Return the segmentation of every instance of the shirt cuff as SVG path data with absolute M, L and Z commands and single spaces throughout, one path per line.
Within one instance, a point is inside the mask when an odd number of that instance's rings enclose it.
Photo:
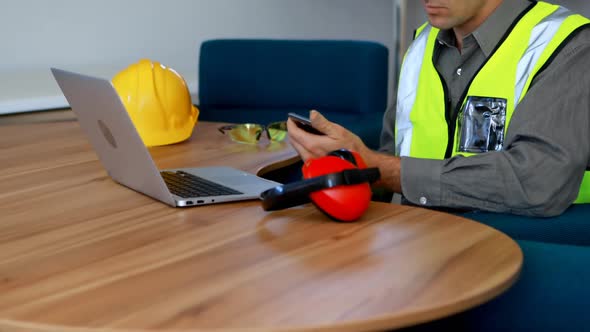
M 400 171 L 402 192 L 405 198 L 412 203 L 418 205 L 428 207 L 441 205 L 441 178 L 442 168 L 444 161 L 442 160 L 424 159 L 408 157 L 401 157 L 401 173 Z

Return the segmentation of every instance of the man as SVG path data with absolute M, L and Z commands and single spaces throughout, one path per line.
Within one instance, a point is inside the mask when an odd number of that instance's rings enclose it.
M 319 136 L 304 132 L 288 121 L 290 142 L 303 159 L 322 156 L 335 149 L 345 148 L 359 152 L 370 167 L 379 167 L 382 177 L 380 185 L 400 194 L 410 203 L 423 206 L 481 210 L 535 216 L 554 216 L 560 214 L 573 203 L 590 203 L 590 117 L 590 21 L 561 7 L 542 2 L 519 0 L 422 0 L 429 22 L 419 29 L 406 55 L 400 76 L 396 109 L 386 111 L 384 118 L 380 152 L 368 149 L 356 135 L 312 111 L 310 115 L 313 126 L 327 135 Z

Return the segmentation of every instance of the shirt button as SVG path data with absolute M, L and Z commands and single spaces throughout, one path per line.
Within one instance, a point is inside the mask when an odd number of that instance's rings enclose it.
M 428 202 L 427 198 L 425 197 L 420 197 L 419 202 L 422 205 L 426 205 Z
M 456 72 L 457 75 L 460 76 L 462 75 L 462 68 L 458 68 Z

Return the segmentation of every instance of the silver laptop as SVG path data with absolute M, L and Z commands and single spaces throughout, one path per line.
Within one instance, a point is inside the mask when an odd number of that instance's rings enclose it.
M 132 122 L 119 96 L 110 81 L 54 68 L 50 68 L 53 74 L 99 158 L 102 164 L 112 179 L 125 186 L 175 207 L 182 207 L 254 199 L 258 199 L 261 192 L 280 184 L 233 168 L 223 166 L 158 170 L 148 150 L 143 143 Z

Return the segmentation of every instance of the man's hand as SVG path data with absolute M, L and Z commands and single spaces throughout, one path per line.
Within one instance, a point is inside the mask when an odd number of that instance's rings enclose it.
M 379 167 L 381 174 L 381 179 L 378 184 L 396 192 L 401 192 L 400 173 L 400 161 L 399 157 L 392 156 L 379 153 L 368 148 L 358 136 L 338 124 L 329 121 L 317 111 L 313 110 L 310 113 L 310 119 L 313 127 L 326 135 L 319 135 L 311 134 L 301 129 L 290 119 L 287 121 L 289 140 L 292 145 L 304 161 L 310 158 L 317 158 L 325 156 L 332 151 L 340 149 L 347 149 L 359 153 L 368 167 Z
M 290 118 L 287 123 L 289 139 L 292 145 L 304 161 L 310 158 L 317 158 L 327 155 L 329 152 L 340 149 L 346 149 L 358 152 L 364 159 L 366 154 L 370 151 L 358 136 L 338 124 L 328 121 L 323 115 L 313 109 L 310 113 L 310 119 L 313 127 L 326 135 L 316 135 L 308 133 L 298 127 Z

